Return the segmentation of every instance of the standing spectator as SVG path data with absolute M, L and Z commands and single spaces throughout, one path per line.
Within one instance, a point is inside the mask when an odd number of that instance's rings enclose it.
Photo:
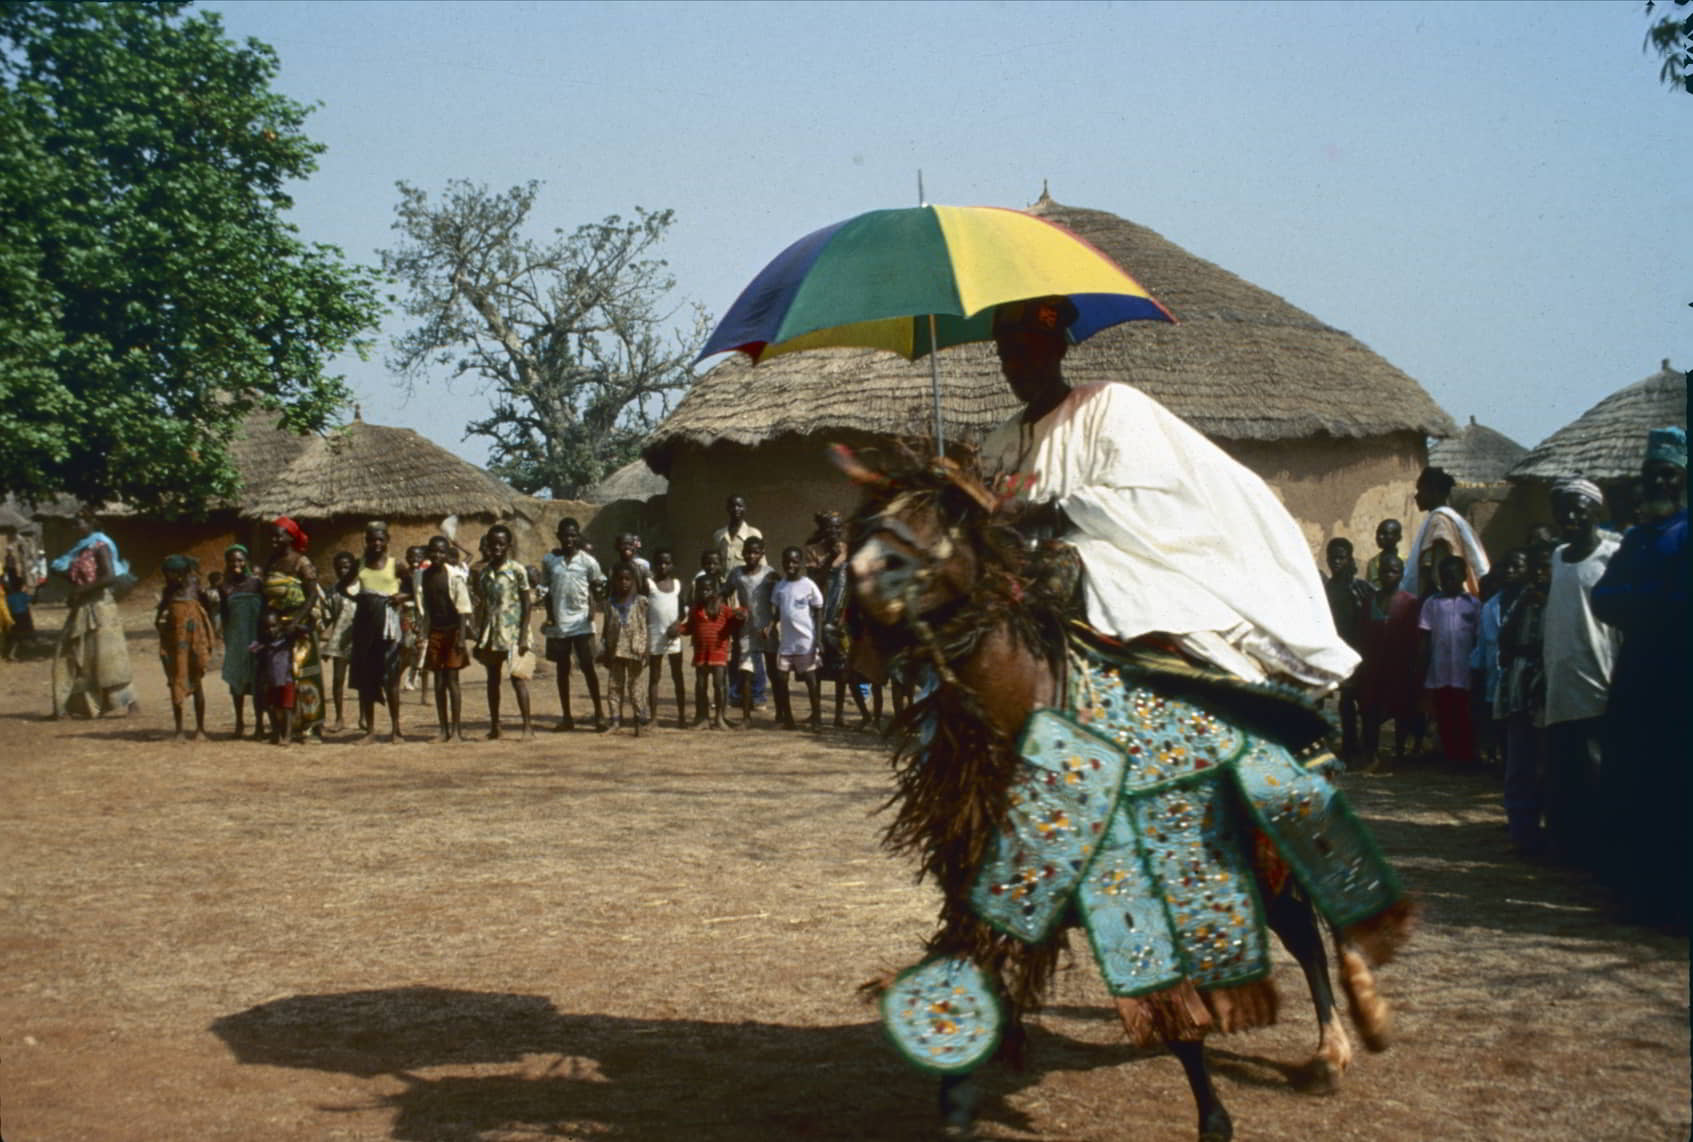
M 14 661 L 34 639 L 35 633 L 32 611 L 32 598 L 40 582 L 36 571 L 37 551 L 32 532 L 34 525 L 27 523 L 16 528 L 0 525 L 0 544 L 4 551 L 0 564 L 0 585 L 3 589 L 4 602 L 0 609 L 4 614 L 1 618 L 10 620 L 10 628 L 0 640 L 0 654 L 8 661 Z
M 164 584 L 155 615 L 155 624 L 159 638 L 159 653 L 171 699 L 175 728 L 174 741 L 186 740 L 183 721 L 183 704 L 192 695 L 195 720 L 194 741 L 205 738 L 205 700 L 202 680 L 211 656 L 211 621 L 206 604 L 208 600 L 200 586 L 193 558 L 180 554 L 171 554 L 162 561 Z
M 52 570 L 69 578 L 69 607 L 52 667 L 53 717 L 133 714 L 140 711 L 132 685 L 133 676 L 115 590 L 125 582 L 129 570 L 113 541 L 97 528 L 92 506 L 81 509 L 74 520 L 80 539 L 64 554 L 52 561 Z
M 621 561 L 613 566 L 602 632 L 602 661 L 608 670 L 608 703 L 611 707 L 614 727 L 624 723 L 623 712 L 626 700 L 633 716 L 627 721 L 636 737 L 641 736 L 647 712 L 641 672 L 649 656 L 649 599 L 638 590 L 639 571 L 631 562 Z
M 330 662 L 332 698 L 336 719 L 328 732 L 339 734 L 344 728 L 345 686 L 352 655 L 354 618 L 359 587 L 357 558 L 348 551 L 340 551 L 331 558 L 336 581 L 326 594 L 326 613 L 323 623 L 322 656 Z M 361 722 L 359 729 L 365 731 L 369 727 Z
M 1347 644 L 1362 654 L 1364 625 L 1370 613 L 1372 591 L 1364 581 L 1358 578 L 1352 543 L 1343 537 L 1330 539 L 1325 551 L 1326 561 L 1330 574 L 1324 584 L 1336 631 Z M 1358 671 L 1340 683 L 1338 691 L 1339 710 L 1342 724 L 1342 759 L 1349 762 L 1355 759 L 1358 749 Z
M 727 523 L 712 534 L 712 544 L 718 552 L 724 573 L 732 586 L 735 570 L 739 568 L 746 540 L 753 538 L 763 539 L 762 531 L 746 522 L 747 504 L 740 494 L 732 494 L 725 499 Z M 765 702 L 767 681 L 765 663 L 761 657 L 755 662 L 753 704 L 761 706 Z M 733 705 L 742 703 L 742 682 L 738 665 L 730 671 L 729 683 L 730 691 L 729 701 Z
M 248 548 L 240 544 L 231 544 L 224 552 L 224 577 L 216 588 L 221 630 L 224 647 L 221 675 L 230 692 L 235 712 L 235 737 L 238 741 L 245 733 L 246 696 L 253 696 L 255 719 L 254 736 L 256 741 L 264 736 L 264 724 L 258 713 L 260 705 L 255 672 L 257 664 L 249 647 L 257 638 L 259 616 L 264 606 L 263 581 L 251 571 Z
M 649 718 L 654 723 L 658 717 L 659 685 L 668 659 L 678 713 L 678 729 L 687 725 L 681 639 L 688 613 L 688 591 L 676 573 L 674 554 L 668 547 L 655 550 L 653 575 L 648 584 L 649 605 L 650 672 L 648 700 Z
M 737 668 L 740 678 L 741 728 L 749 726 L 756 697 L 755 676 L 761 668 L 767 677 L 775 670 L 775 644 L 770 635 L 774 614 L 770 597 L 777 577 L 765 561 L 765 540 L 754 535 L 745 541 L 742 548 L 742 565 L 736 568 L 729 577 L 729 587 L 734 592 L 738 608 L 747 614 L 743 626 L 743 637 L 739 640 Z
M 451 561 L 451 543 L 445 535 L 436 535 L 429 542 L 429 562 L 419 581 L 421 598 L 418 610 L 422 622 L 418 637 L 423 647 L 423 667 L 433 674 L 440 741 L 465 740 L 462 727 L 462 696 L 460 672 L 469 662 L 468 640 L 474 612 L 468 584 L 468 575 L 460 572 Z
M 292 743 L 297 691 L 296 676 L 293 669 L 294 649 L 299 637 L 296 628 L 284 621 L 280 612 L 267 608 L 260 616 L 257 639 L 248 647 L 255 660 L 255 722 L 262 727 L 268 717 L 271 727 L 271 742 L 285 747 Z
M 819 653 L 818 674 L 819 682 L 834 680 L 834 725 L 842 728 L 844 695 L 850 689 L 860 715 L 859 729 L 869 726 L 873 720 L 862 690 L 866 681 L 849 667 L 846 626 L 847 564 L 848 551 L 841 513 L 828 509 L 813 516 L 816 529 L 806 548 L 807 571 L 822 593 L 824 604 L 818 647 Z
M 522 741 L 533 738 L 531 706 L 527 682 L 534 660 L 530 659 L 526 670 L 519 661 L 530 655 L 530 624 L 532 601 L 526 568 L 514 557 L 514 536 L 505 524 L 496 524 L 486 533 L 487 562 L 476 582 L 481 602 L 482 624 L 477 636 L 476 657 L 487 669 L 487 697 L 491 721 L 489 739 L 501 738 L 501 675 L 509 666 L 512 686 L 520 708 Z
M 1448 555 L 1458 555 L 1466 561 L 1465 588 L 1470 595 L 1479 598 L 1479 580 L 1489 569 L 1488 557 L 1469 524 L 1458 512 L 1446 504 L 1456 480 L 1440 467 L 1426 467 L 1420 474 L 1416 485 L 1415 502 L 1420 510 L 1430 513 L 1419 530 L 1406 562 L 1404 588 L 1422 599 L 1437 589 L 1437 569 L 1439 560 Z
M 359 696 L 360 720 L 365 729 L 362 741 L 375 737 L 375 707 L 379 702 L 388 705 L 393 743 L 403 742 L 400 707 L 401 678 L 407 666 L 401 615 L 411 598 L 411 581 L 407 563 L 388 553 L 389 533 L 386 522 L 370 521 L 365 527 L 363 556 L 357 571 L 359 587 L 356 599 L 349 673 L 352 685 Z
M 574 729 L 569 687 L 570 665 L 574 658 L 593 706 L 595 731 L 606 729 L 594 659 L 593 600 L 596 592 L 604 589 L 605 577 L 596 558 L 584 550 L 580 525 L 574 518 L 564 518 L 557 526 L 558 546 L 542 558 L 542 574 L 547 590 L 547 620 L 542 627 L 548 660 L 557 664 L 556 682 L 562 714 L 555 731 L 569 731 Z
M 1585 865 L 1596 859 L 1596 798 L 1602 761 L 1602 734 L 1609 687 L 1618 646 L 1618 631 L 1594 616 L 1590 597 L 1620 541 L 1600 534 L 1596 517 L 1603 503 L 1601 491 L 1587 479 L 1568 478 L 1553 485 L 1553 514 L 1565 542 L 1553 554 L 1544 625 L 1544 664 L 1546 680 L 1546 721 L 1549 751 L 1547 824 L 1556 857 Z
M 1375 532 L 1375 541 L 1379 551 L 1367 561 L 1364 577 L 1368 585 L 1374 590 L 1379 590 L 1381 583 L 1379 575 L 1379 562 L 1384 555 L 1391 554 L 1398 558 L 1398 547 L 1402 539 L 1402 524 L 1400 520 L 1391 518 L 1380 521 Z
M 695 578 L 691 594 L 688 630 L 693 647 L 693 661 L 696 672 L 696 725 L 704 723 L 711 729 L 725 729 L 725 676 L 741 615 L 726 599 L 726 584 L 713 572 Z
M 788 682 L 789 673 L 805 683 L 811 703 L 811 715 L 807 728 L 816 733 L 821 727 L 820 685 L 817 676 L 818 634 L 824 603 L 823 595 L 804 570 L 804 554 L 801 548 L 792 545 L 782 552 L 782 578 L 772 588 L 773 635 L 776 646 L 775 670 L 771 673 L 780 727 L 789 730 L 796 728 Z
M 1536 544 L 1526 549 L 1527 572 L 1520 591 L 1504 605 L 1499 638 L 1499 675 L 1494 711 L 1504 725 L 1505 747 L 1504 807 L 1513 844 L 1521 855 L 1538 856 L 1542 850 L 1541 818 L 1544 807 L 1545 736 L 1544 613 L 1550 579 L 1552 549 Z
M 1501 744 L 1500 725 L 1494 712 L 1500 672 L 1500 634 L 1505 611 L 1521 591 L 1528 572 L 1527 550 L 1520 548 L 1511 549 L 1494 569 L 1499 585 L 1498 591 L 1482 603 L 1477 639 L 1471 661 L 1472 674 L 1479 675 L 1481 684 L 1474 695 L 1482 726 L 1481 739 L 1483 752 Z
M 1674 426 L 1651 430 L 1642 475 L 1642 522 L 1627 533 L 1590 596 L 1594 613 L 1624 634 L 1608 700 L 1604 773 L 1608 864 L 1606 871 L 1628 917 L 1685 933 L 1689 903 L 1689 768 L 1682 742 L 1686 733 L 1685 701 L 1690 691 L 1687 643 L 1688 595 L 1692 575 L 1687 538 L 1685 431 Z
M 1467 570 L 1463 558 L 1448 554 L 1437 565 L 1438 591 L 1423 602 L 1418 625 L 1423 634 L 1423 658 L 1427 665 L 1422 684 L 1432 703 L 1443 754 L 1450 761 L 1476 761 L 1475 743 L 1470 706 L 1471 673 L 1470 662 L 1478 632 L 1480 601 L 1466 589 Z

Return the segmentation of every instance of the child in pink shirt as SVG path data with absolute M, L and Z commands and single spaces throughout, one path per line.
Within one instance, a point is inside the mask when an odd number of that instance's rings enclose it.
M 1444 753 L 1450 761 L 1476 761 L 1476 746 L 1470 711 L 1470 661 L 1478 634 L 1481 603 L 1465 590 L 1466 562 L 1459 556 L 1446 556 L 1437 564 L 1438 591 L 1423 602 L 1418 625 L 1423 632 L 1424 688 L 1432 698 L 1436 723 Z

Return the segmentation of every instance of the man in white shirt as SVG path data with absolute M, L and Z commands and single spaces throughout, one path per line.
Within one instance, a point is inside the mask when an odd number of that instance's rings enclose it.
M 1600 856 L 1593 848 L 1598 818 L 1596 807 L 1602 761 L 1601 744 L 1611 676 L 1621 639 L 1618 630 L 1594 616 L 1590 596 L 1620 542 L 1616 537 L 1600 534 L 1597 520 L 1604 500 L 1597 486 L 1579 477 L 1555 483 L 1552 496 L 1554 516 L 1565 543 L 1554 551 L 1544 620 L 1543 651 L 1546 692 L 1545 722 L 1548 732 L 1547 825 L 1554 856 L 1585 865 Z

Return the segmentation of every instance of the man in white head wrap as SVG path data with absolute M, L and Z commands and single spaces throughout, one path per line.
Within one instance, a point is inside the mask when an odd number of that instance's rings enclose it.
M 1187 651 L 1251 682 L 1275 677 L 1326 690 L 1349 677 L 1360 659 L 1336 632 L 1316 563 L 1298 526 L 1264 482 L 1147 395 L 1125 384 L 1110 382 L 1069 387 L 1060 368 L 1075 310 L 1067 298 L 1051 298 L 1000 306 L 993 325 L 1003 373 L 1024 407 L 990 435 L 981 448 L 984 469 L 1050 517 L 1051 528 L 1075 547 L 1084 564 L 1086 612 L 1092 626 L 1126 640 L 1156 631 L 1175 636 Z
M 1612 673 L 1620 642 L 1619 632 L 1593 614 L 1591 595 L 1619 544 L 1617 537 L 1601 534 L 1598 527 L 1604 497 L 1595 483 L 1576 475 L 1556 482 L 1552 491 L 1554 522 L 1565 542 L 1553 552 L 1550 584 L 1544 616 L 1545 722 L 1548 729 L 1550 764 L 1547 783 L 1547 824 L 1555 854 L 1578 863 L 1589 863 L 1598 856 L 1593 844 L 1603 724 Z

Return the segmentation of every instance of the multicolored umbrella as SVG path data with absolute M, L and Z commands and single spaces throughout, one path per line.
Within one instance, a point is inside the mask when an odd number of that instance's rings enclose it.
M 719 323 L 698 357 L 739 350 L 758 362 L 789 352 L 830 347 L 868 347 L 891 351 L 913 360 L 938 348 L 990 339 L 993 308 L 1002 303 L 1052 295 L 1068 295 L 1081 315 L 1068 332 L 1076 343 L 1105 328 L 1131 320 L 1175 321 L 1166 309 L 1107 256 L 1063 226 L 1006 208 L 926 205 L 913 208 L 872 211 L 814 232 L 789 246 L 754 278 Z M 938 370 L 931 366 L 936 389 L 937 444 L 943 443 L 939 414 Z

